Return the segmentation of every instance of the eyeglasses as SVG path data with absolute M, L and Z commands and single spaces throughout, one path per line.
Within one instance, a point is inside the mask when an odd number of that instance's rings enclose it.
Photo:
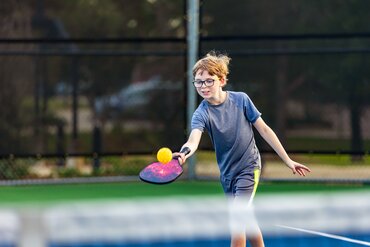
M 216 80 L 212 79 L 207 79 L 205 80 L 197 80 L 193 81 L 194 86 L 197 88 L 201 88 L 203 84 L 207 87 L 210 87 L 214 85 L 214 81 Z

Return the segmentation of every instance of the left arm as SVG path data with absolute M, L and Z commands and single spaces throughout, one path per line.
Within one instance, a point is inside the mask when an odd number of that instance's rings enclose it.
M 275 133 L 264 121 L 260 116 L 253 125 L 257 130 L 259 133 L 274 150 L 288 167 L 293 171 L 293 174 L 297 173 L 302 176 L 306 176 L 305 175 L 306 172 L 310 172 L 310 169 L 307 167 L 290 159 L 284 148 Z

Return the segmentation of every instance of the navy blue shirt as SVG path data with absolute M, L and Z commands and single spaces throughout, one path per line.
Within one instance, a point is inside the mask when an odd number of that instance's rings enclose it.
M 216 105 L 209 104 L 206 100 L 202 101 L 194 113 L 191 122 L 192 129 L 198 129 L 203 132 L 207 129 L 215 150 L 218 164 L 222 178 L 231 179 L 244 169 L 253 170 L 260 167 L 259 157 L 259 153 L 255 143 L 252 127 L 252 125 L 261 115 L 247 94 L 242 92 L 238 92 L 226 91 L 227 94 L 226 99 L 222 104 Z

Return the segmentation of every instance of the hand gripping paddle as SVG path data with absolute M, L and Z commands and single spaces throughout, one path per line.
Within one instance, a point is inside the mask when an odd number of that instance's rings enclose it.
M 160 162 L 156 162 L 152 163 L 147 166 L 140 172 L 139 176 L 142 181 L 155 184 L 165 184 L 170 183 L 174 181 L 183 173 L 183 169 L 178 160 L 179 156 L 175 156 L 169 163 L 164 164 Z M 186 154 L 190 153 L 190 149 L 188 147 L 184 147 L 180 152 Z

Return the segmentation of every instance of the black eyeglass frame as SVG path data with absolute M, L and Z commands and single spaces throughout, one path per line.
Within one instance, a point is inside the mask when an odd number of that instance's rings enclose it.
M 194 87 L 199 88 L 200 88 L 204 85 L 203 84 L 207 87 L 210 87 L 214 85 L 215 79 L 208 79 L 204 80 L 194 80 L 193 83 Z

